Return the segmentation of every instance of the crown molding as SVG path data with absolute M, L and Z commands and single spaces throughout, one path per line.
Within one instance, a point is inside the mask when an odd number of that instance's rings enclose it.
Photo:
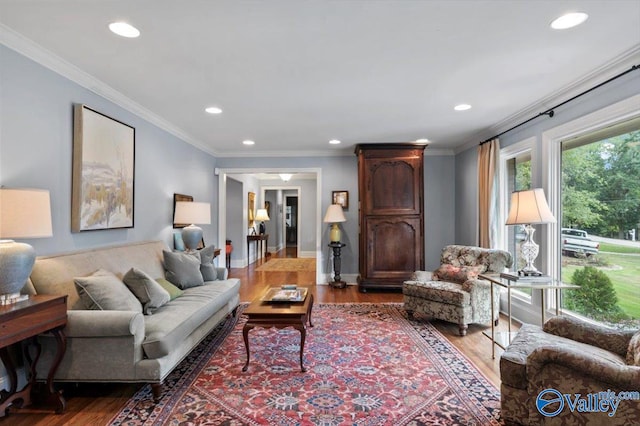
M 169 133 L 201 150 L 214 156 L 219 155 L 203 142 L 196 139 L 183 130 L 139 104 L 110 86 L 48 50 L 5 25 L 0 23 L 0 43 L 58 74 L 104 98 Z
M 637 45 L 588 73 L 581 78 L 561 89 L 512 114 L 489 128 L 481 132 L 476 139 L 468 141 L 461 145 L 455 148 L 455 154 L 465 151 L 477 145 L 481 142 L 492 136 L 500 133 L 540 113 L 549 109 L 551 105 L 556 105 L 577 95 L 629 69 L 640 62 L 640 44 Z

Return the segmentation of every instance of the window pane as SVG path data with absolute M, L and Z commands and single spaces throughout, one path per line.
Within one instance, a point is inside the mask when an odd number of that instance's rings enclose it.
M 562 182 L 562 214 L 561 246 L 562 250 L 561 280 L 582 286 L 579 290 L 566 290 L 563 295 L 563 307 L 583 316 L 612 326 L 624 328 L 636 328 L 640 326 L 640 244 L 637 240 L 640 226 L 640 131 L 636 130 L 585 144 L 563 143 L 561 160 Z
M 522 190 L 531 189 L 531 157 L 530 153 L 526 153 L 511 159 L 507 160 L 507 171 L 508 193 Z M 526 262 L 521 258 L 520 245 L 524 242 L 525 234 L 523 227 L 520 224 L 515 226 L 507 226 L 508 246 L 508 251 L 514 255 L 514 270 L 520 270 L 525 266 Z M 531 296 L 531 289 L 518 290 Z M 507 212 L 510 208 L 510 197 L 508 197 L 508 201 Z

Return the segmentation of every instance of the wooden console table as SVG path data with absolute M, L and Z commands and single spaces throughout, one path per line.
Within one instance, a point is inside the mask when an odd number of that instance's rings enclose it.
M 35 295 L 26 300 L 9 305 L 0 306 L 0 358 L 6 369 L 10 382 L 9 391 L 0 390 L 0 417 L 5 416 L 9 406 L 14 404 L 18 407 L 30 405 L 32 397 L 32 391 L 36 382 L 36 366 L 40 356 L 41 348 L 36 336 L 41 333 L 50 332 L 54 335 L 58 346 L 56 356 L 47 377 L 46 388 L 46 393 L 42 396 L 45 401 L 50 401 L 56 404 L 56 413 L 62 413 L 67 405 L 60 391 L 55 390 L 53 386 L 54 375 L 64 355 L 66 348 L 66 339 L 63 330 L 67 322 L 67 309 L 66 302 L 67 296 Z M 24 352 L 29 368 L 29 381 L 22 390 L 17 391 L 17 373 L 8 349 L 9 345 L 24 341 L 28 342 L 24 346 Z M 30 345 L 35 346 L 35 357 L 31 358 Z
M 256 242 L 256 261 L 259 257 L 258 254 L 263 252 L 263 240 L 265 245 L 264 250 L 264 256 L 267 257 L 268 247 L 268 240 L 269 234 L 258 234 L 256 235 L 247 235 L 247 259 L 248 265 L 250 262 L 250 250 L 251 242 Z M 259 246 L 259 251 L 258 249 Z

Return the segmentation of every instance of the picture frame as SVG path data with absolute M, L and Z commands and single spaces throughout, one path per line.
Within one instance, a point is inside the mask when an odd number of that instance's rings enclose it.
M 173 199 L 173 211 L 172 222 L 175 220 L 176 204 L 179 201 L 192 202 L 194 201 L 193 196 L 183 194 L 175 193 L 174 192 Z M 172 228 L 183 228 L 189 225 L 190 224 L 178 224 L 174 223 Z
M 135 140 L 135 128 L 95 110 L 83 104 L 75 104 L 73 127 L 72 194 L 71 228 L 73 232 L 130 228 L 134 228 Z
M 348 191 L 344 190 L 339 190 L 341 191 L 332 191 L 332 204 L 339 204 L 344 210 L 348 209 L 349 203 L 349 195 Z
M 255 232 L 255 226 L 254 222 L 255 214 L 255 195 L 257 195 L 253 192 L 248 192 L 248 227 L 249 229 L 253 229 L 254 234 Z

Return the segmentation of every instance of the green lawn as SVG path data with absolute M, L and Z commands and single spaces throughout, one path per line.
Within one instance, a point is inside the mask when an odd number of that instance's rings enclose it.
M 636 319 L 640 319 L 640 255 L 636 256 L 635 255 L 611 253 L 600 253 L 599 255 L 609 266 L 599 268 L 609 276 L 616 291 L 620 307 L 629 315 Z M 567 265 L 562 267 L 562 280 L 565 282 L 571 282 L 571 278 L 575 270 L 581 267 L 577 265 Z M 615 246 L 606 244 L 616 249 L 629 249 L 629 247 Z M 620 250 L 618 253 L 627 253 Z
M 600 248 L 598 249 L 602 252 L 613 253 L 631 253 L 640 254 L 640 248 L 634 247 L 630 247 L 605 243 L 600 243 Z

